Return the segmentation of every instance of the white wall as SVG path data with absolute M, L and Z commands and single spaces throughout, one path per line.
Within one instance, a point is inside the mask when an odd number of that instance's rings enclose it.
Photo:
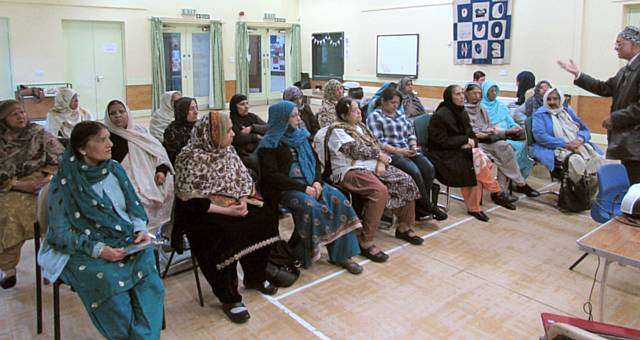
M 311 34 L 330 31 L 344 31 L 347 42 L 345 53 L 345 79 L 367 81 L 384 81 L 375 76 L 376 35 L 380 34 L 403 33 L 420 33 L 419 70 L 418 84 L 437 86 L 444 86 L 454 83 L 463 84 L 471 80 L 474 70 L 482 70 L 492 79 L 503 85 L 502 89 L 515 89 L 515 78 L 518 72 L 525 69 L 531 70 L 539 80 L 547 79 L 571 93 L 584 93 L 571 86 L 572 78 L 555 64 L 557 60 L 573 58 L 586 71 L 598 77 L 612 76 L 620 66 L 613 48 L 613 41 L 623 25 L 623 8 L 625 4 L 636 3 L 640 1 L 588 0 L 514 0 L 510 64 L 493 66 L 467 65 L 454 65 L 452 48 L 453 10 L 451 0 L 398 0 L 393 2 L 380 0 L 354 1 L 335 0 L 309 1 L 301 0 L 300 5 L 300 19 L 302 31 L 303 72 L 311 72 Z
M 221 19 L 223 23 L 223 51 L 225 75 L 226 80 L 235 79 L 235 65 L 230 62 L 230 58 L 234 57 L 235 43 L 235 25 L 238 20 L 238 12 L 245 11 L 245 21 L 261 21 L 265 11 L 275 13 L 279 17 L 285 17 L 288 23 L 297 22 L 298 14 L 298 0 L 275 0 L 267 1 L 245 0 L 222 1 L 200 0 L 184 0 L 179 2 L 144 0 L 112 0 L 108 1 L 74 0 L 20 0 L 10 1 L 0 0 L 0 15 L 9 18 L 14 71 L 14 80 L 16 84 L 25 83 L 64 82 L 64 62 L 62 20 L 120 21 L 124 23 L 126 76 L 128 85 L 151 84 L 150 29 L 149 18 L 153 16 L 179 18 L 181 8 L 194 8 L 200 13 L 211 14 L 212 19 Z

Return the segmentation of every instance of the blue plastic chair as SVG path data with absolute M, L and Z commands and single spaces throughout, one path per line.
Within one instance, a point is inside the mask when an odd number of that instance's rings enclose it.
M 599 191 L 591 209 L 591 217 L 596 221 L 600 223 L 606 222 L 616 216 L 621 215 L 620 207 L 622 200 L 630 185 L 627 173 L 624 166 L 620 164 L 605 164 L 598 168 L 597 174 Z

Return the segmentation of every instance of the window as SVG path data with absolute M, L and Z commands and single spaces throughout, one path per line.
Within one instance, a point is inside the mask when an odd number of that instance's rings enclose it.
M 331 32 L 329 33 L 320 33 L 312 34 L 312 77 L 319 80 L 338 79 L 342 80 L 344 73 L 344 32 Z
M 0 100 L 7 98 L 13 98 L 14 96 L 12 80 L 12 73 L 10 53 L 10 45 L 9 30 L 8 19 L 4 18 L 0 18 Z

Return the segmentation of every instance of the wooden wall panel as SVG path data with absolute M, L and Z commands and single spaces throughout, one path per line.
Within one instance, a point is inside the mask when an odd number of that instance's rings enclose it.
M 149 83 L 148 85 L 128 85 L 126 90 L 127 94 L 127 104 L 130 110 L 140 110 L 151 109 L 152 99 L 152 87 Z
M 575 95 L 572 99 L 574 109 L 576 109 L 579 116 L 585 123 L 590 128 L 591 132 L 596 133 L 606 134 L 606 130 L 602 126 L 602 121 L 609 116 L 611 105 L 611 98 L 584 96 L 578 96 L 577 101 Z
M 226 80 L 225 83 L 225 90 L 226 102 L 228 103 L 230 100 L 232 96 L 236 94 L 236 81 L 234 80 Z

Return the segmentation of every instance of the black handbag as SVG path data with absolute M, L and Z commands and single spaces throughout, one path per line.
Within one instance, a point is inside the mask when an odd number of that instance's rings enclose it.
M 592 194 L 588 182 L 588 175 L 584 174 L 577 183 L 573 182 L 568 175 L 568 171 L 569 159 L 574 156 L 581 157 L 572 152 L 562 163 L 562 181 L 558 201 L 558 206 L 562 209 L 573 212 L 580 212 L 591 209 L 592 201 Z
M 281 240 L 273 244 L 270 255 L 269 260 L 265 269 L 267 280 L 278 287 L 289 287 L 298 279 L 300 272 L 298 268 L 301 264 L 295 260 L 289 248 L 287 242 Z

